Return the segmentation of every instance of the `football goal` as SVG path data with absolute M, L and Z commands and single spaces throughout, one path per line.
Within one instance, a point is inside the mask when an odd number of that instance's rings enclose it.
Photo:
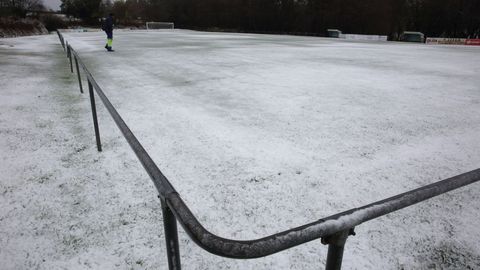
M 164 29 L 174 29 L 174 23 L 172 22 L 146 22 L 146 28 L 147 30 Z

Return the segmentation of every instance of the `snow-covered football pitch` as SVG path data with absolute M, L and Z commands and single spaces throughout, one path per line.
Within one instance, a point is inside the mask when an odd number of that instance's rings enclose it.
M 418 44 L 354 42 L 312 37 L 200 32 L 181 30 L 162 31 L 116 31 L 114 35 L 114 53 L 104 51 L 105 36 L 102 32 L 64 33 L 65 38 L 79 54 L 101 87 L 140 141 L 198 218 L 213 233 L 232 239 L 254 239 L 301 225 L 335 213 L 363 205 L 480 167 L 480 48 L 459 46 L 430 46 Z M 0 269 L 167 269 L 161 211 L 155 188 L 101 103 L 97 103 L 104 152 L 96 152 L 88 94 L 80 95 L 76 74 L 70 74 L 68 61 L 56 35 L 0 40 Z M 469 186 L 358 226 L 357 235 L 348 239 L 344 257 L 344 269 L 480 269 L 480 183 Z M 263 258 L 251 260 L 231 260 L 211 255 L 194 244 L 180 228 L 180 248 L 183 269 L 322 269 L 328 250 L 318 240 Z

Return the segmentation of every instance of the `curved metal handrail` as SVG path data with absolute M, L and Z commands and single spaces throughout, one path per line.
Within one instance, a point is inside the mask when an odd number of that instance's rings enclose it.
M 330 216 L 308 224 L 259 239 L 246 241 L 242 241 L 226 239 L 213 234 L 206 230 L 190 211 L 181 198 L 178 193 L 172 193 L 168 195 L 166 199 L 178 220 L 185 230 L 196 243 L 204 249 L 214 254 L 225 257 L 246 259 L 247 258 L 256 258 L 270 255 L 289 248 L 320 238 L 326 237 L 341 231 L 347 230 L 365 222 L 379 217 L 439 195 L 475 182 L 480 180 L 480 169 L 472 171 L 410 191 L 367 205 Z

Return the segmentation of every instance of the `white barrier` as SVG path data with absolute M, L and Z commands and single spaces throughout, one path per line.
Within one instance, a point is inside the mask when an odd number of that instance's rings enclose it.
M 354 40 L 373 41 L 387 41 L 388 37 L 387 36 L 375 35 L 369 35 L 351 34 L 343 34 L 339 37 L 348 40 Z

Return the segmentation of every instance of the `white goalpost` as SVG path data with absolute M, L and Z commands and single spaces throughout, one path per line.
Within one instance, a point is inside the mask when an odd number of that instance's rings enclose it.
M 146 29 L 148 30 L 165 29 L 174 29 L 174 23 L 172 22 L 146 22 Z

